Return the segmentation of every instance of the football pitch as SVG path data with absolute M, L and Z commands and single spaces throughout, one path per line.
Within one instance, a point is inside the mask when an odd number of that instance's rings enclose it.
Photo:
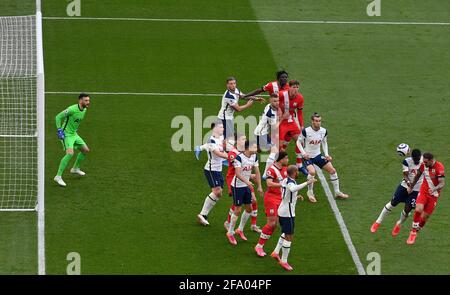
M 203 174 L 206 153 L 197 162 L 192 151 L 173 151 L 171 138 L 181 127 L 171 125 L 176 116 L 189 117 L 194 134 L 194 109 L 201 108 L 203 118 L 217 115 L 227 76 L 236 75 L 239 89 L 246 93 L 274 79 L 276 70 L 284 69 L 301 82 L 300 91 L 305 99 L 304 115 L 306 123 L 311 113 L 319 112 L 329 133 L 328 140 L 334 165 L 338 171 L 342 190 L 351 196 L 346 200 L 338 200 L 337 204 L 363 267 L 370 265 L 367 255 L 374 252 L 381 256 L 381 274 L 449 274 L 450 244 L 450 189 L 445 187 L 435 212 L 413 246 L 405 244 L 413 218 L 408 219 L 397 237 L 391 237 L 391 230 L 401 211 L 401 204 L 385 220 L 375 235 L 368 230 L 401 181 L 401 159 L 394 150 L 402 142 L 432 153 L 446 166 L 450 167 L 450 88 L 448 80 L 450 65 L 450 2 L 446 0 L 414 1 L 410 0 L 382 1 L 381 16 L 368 17 L 365 9 L 371 1 L 357 0 L 329 1 L 324 0 L 172 1 L 153 0 L 107 1 L 81 0 L 81 17 L 67 18 L 66 8 L 70 1 L 43 0 L 43 21 L 46 100 L 46 166 L 45 185 L 47 274 L 66 274 L 68 252 L 80 253 L 82 274 L 287 274 L 272 258 L 258 258 L 253 249 L 259 236 L 247 229 L 248 240 L 233 247 L 228 243 L 223 226 L 231 201 L 226 192 L 209 216 L 210 227 L 200 227 L 196 218 L 210 189 Z M 322 187 L 318 182 L 315 187 L 318 203 L 297 202 L 296 234 L 288 260 L 295 270 L 289 274 L 359 274 Z M 36 274 L 37 268 L 36 214 L 32 213 L 10 213 L 0 212 L 0 274 Z M 55 115 L 76 102 L 78 92 L 91 93 L 91 106 L 78 131 L 91 149 L 84 163 L 85 178 L 65 173 L 66 189 L 52 181 L 64 152 L 56 137 Z M 0 15 L 34 14 L 34 1 L 1 0 Z M 256 104 L 239 116 L 260 115 L 265 105 Z M 265 246 L 266 252 L 274 249 L 280 232 L 279 228 Z M 265 222 L 262 198 L 258 197 L 259 203 L 258 225 L 263 226 Z M 295 159 L 292 142 L 289 148 L 290 159 Z M 370 24 L 366 22 L 389 22 L 385 24 Z

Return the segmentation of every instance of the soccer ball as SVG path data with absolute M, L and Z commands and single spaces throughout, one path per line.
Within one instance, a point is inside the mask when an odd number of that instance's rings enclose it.
M 410 150 L 409 145 L 405 143 L 402 143 L 397 146 L 397 154 L 401 156 L 404 156 L 408 154 Z

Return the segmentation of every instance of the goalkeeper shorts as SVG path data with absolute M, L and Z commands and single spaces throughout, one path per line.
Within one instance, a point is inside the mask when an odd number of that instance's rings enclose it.
M 63 149 L 65 150 L 70 149 L 78 149 L 83 146 L 87 146 L 86 145 L 85 141 L 78 135 L 76 134 L 74 135 L 66 135 L 66 137 L 62 140 L 61 141 L 63 145 Z

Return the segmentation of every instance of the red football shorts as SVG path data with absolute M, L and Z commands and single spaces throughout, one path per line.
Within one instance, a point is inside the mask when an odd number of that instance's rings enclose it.
M 265 212 L 267 217 L 273 216 L 277 217 L 278 215 L 278 208 L 281 202 L 281 200 L 280 196 L 270 194 L 266 194 L 264 197 L 264 202 Z
M 286 123 L 280 124 L 279 131 L 279 136 L 280 140 L 283 140 L 288 142 L 294 137 L 300 135 L 301 131 L 299 127 L 296 122 L 289 122 L 291 123 Z
M 416 205 L 419 204 L 423 204 L 424 208 L 424 212 L 430 215 L 432 214 L 435 208 L 437 203 L 438 197 L 436 197 L 432 196 L 427 193 L 425 193 L 419 192 L 419 194 L 416 201 Z

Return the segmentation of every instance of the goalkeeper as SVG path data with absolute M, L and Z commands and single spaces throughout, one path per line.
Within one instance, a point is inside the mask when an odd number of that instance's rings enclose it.
M 80 170 L 80 165 L 85 158 L 87 153 L 89 152 L 89 148 L 81 137 L 77 133 L 78 128 L 86 113 L 90 103 L 90 99 L 89 94 L 81 93 L 78 98 L 78 104 L 74 104 L 58 114 L 56 118 L 57 136 L 61 141 L 66 154 L 61 160 L 60 163 L 57 174 L 54 179 L 59 185 L 65 187 L 66 185 L 62 178 L 62 174 L 70 161 L 74 154 L 74 149 L 78 149 L 80 150 L 73 167 L 69 172 L 82 176 L 86 173 Z

